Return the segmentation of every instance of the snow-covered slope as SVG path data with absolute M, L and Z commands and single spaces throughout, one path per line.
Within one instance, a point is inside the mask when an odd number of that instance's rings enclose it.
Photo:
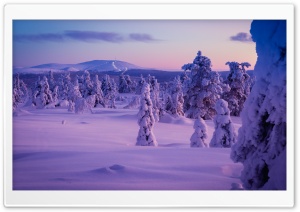
M 83 71 L 85 70 L 102 72 L 105 71 L 126 71 L 130 69 L 142 69 L 142 67 L 137 66 L 133 64 L 127 62 L 115 60 L 92 60 L 94 61 L 89 61 L 81 63 L 75 64 L 61 64 L 55 63 L 43 64 L 35 66 L 29 67 L 14 67 L 13 69 L 13 73 L 40 73 L 47 72 L 51 70 L 53 72 L 59 72 L 72 71 L 70 72 L 79 71 Z

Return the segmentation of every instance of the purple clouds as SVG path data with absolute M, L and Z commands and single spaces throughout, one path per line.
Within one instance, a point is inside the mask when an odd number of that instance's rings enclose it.
M 60 42 L 64 40 L 64 36 L 59 34 L 49 33 L 42 33 L 44 34 L 28 35 L 16 35 L 13 37 L 14 41 L 19 42 L 24 42 L 28 41 L 33 42 L 50 41 L 55 42 Z
M 124 41 L 124 39 L 120 34 L 111 32 L 105 32 L 87 31 L 83 31 L 71 30 L 67 30 L 69 31 L 65 31 L 64 35 L 69 38 L 80 41 L 88 42 L 103 41 L 116 43 Z
M 129 35 L 130 40 L 142 42 L 148 42 L 159 41 L 156 39 L 152 38 L 152 36 L 148 34 L 141 34 L 137 33 L 133 33 Z
M 24 35 L 14 35 L 14 41 L 17 42 L 60 42 L 74 40 L 84 42 L 109 42 L 113 43 L 130 42 L 130 41 L 137 42 L 154 42 L 159 40 L 154 38 L 151 35 L 147 34 L 136 33 L 132 33 L 127 36 L 122 35 L 118 33 L 110 32 L 85 31 L 73 30 L 68 30 L 61 33 L 47 33 L 27 35 L 23 34 Z
M 230 37 L 230 40 L 233 41 L 247 42 L 251 42 L 253 41 L 251 35 L 247 33 L 243 32 L 240 32 L 235 35 Z

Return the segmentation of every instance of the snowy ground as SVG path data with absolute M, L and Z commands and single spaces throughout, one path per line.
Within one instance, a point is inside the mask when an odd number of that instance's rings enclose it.
M 184 118 L 177 120 L 164 119 L 164 123 L 155 123 L 154 131 L 159 147 L 145 147 L 135 146 L 138 129 L 136 114 L 138 109 L 109 109 L 99 108 L 93 109 L 93 113 L 76 114 L 68 112 L 67 109 L 30 109 L 22 110 L 16 113 L 13 120 L 13 190 L 20 190 L 230 190 L 232 186 L 241 184 L 239 178 L 242 165 L 233 163 L 229 157 L 231 149 L 213 148 L 190 148 L 189 140 L 193 132 L 193 120 Z M 208 128 L 208 143 L 212 136 L 214 128 L 212 121 L 206 121 Z M 236 131 L 241 125 L 239 118 L 233 118 Z

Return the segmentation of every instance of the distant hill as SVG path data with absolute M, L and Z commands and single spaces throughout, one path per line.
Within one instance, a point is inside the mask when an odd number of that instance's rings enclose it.
M 89 61 L 81 63 L 75 64 L 61 64 L 55 63 L 43 64 L 35 66 L 29 67 L 14 67 L 13 69 L 13 73 L 27 73 L 40 74 L 44 72 L 49 72 L 50 70 L 53 72 L 71 72 L 84 71 L 84 70 L 101 72 L 106 71 L 114 71 L 119 72 L 126 71 L 130 69 L 142 69 L 142 67 L 137 66 L 133 64 L 127 62 L 115 60 L 92 60 L 94 61 Z

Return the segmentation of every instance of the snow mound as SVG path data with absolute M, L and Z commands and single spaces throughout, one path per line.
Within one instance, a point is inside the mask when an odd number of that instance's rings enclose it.
M 90 171 L 93 173 L 102 174 L 110 174 L 117 173 L 121 171 L 125 170 L 125 167 L 121 165 L 117 164 L 115 164 L 113 165 L 108 167 L 104 167 Z
M 185 118 L 187 117 L 178 116 L 180 117 L 175 117 L 167 113 L 165 114 L 161 117 L 160 118 L 159 122 L 163 123 L 176 124 L 180 125 L 189 124 L 193 124 L 194 121 L 191 119 Z

